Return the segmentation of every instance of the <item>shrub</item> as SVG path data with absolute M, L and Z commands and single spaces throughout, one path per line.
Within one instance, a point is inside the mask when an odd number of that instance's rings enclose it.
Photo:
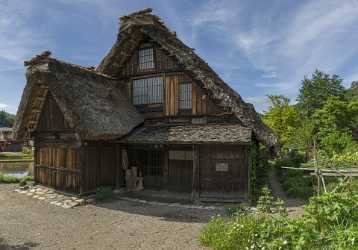
M 246 204 L 239 204 L 239 206 L 235 207 L 231 207 L 226 209 L 226 214 L 229 216 L 234 217 L 240 215 L 249 213 L 249 206 Z
M 287 213 L 286 209 L 284 206 L 284 201 L 278 198 L 275 199 L 272 195 L 270 190 L 267 186 L 261 189 L 261 195 L 258 200 L 257 207 L 258 211 L 262 212 L 263 213 L 278 213 L 282 215 L 286 215 Z
M 350 183 L 339 184 L 336 192 L 332 192 L 317 196 L 311 198 L 308 205 L 305 208 L 305 213 L 303 217 L 295 219 L 291 219 L 285 216 L 270 217 L 264 214 L 255 215 L 249 214 L 241 214 L 235 217 L 228 218 L 216 217 L 208 224 L 204 228 L 200 236 L 200 240 L 203 245 L 211 247 L 217 250 L 246 249 L 268 249 L 272 250 L 285 249 L 310 249 L 314 250 L 327 249 L 338 249 L 343 250 L 358 249 L 358 193 L 351 191 Z
M 98 201 L 103 201 L 108 200 L 113 198 L 114 194 L 111 187 L 100 187 L 96 189 L 95 199 Z
M 299 168 L 305 161 L 305 155 L 297 151 L 293 150 L 287 153 L 284 157 L 275 161 L 274 165 L 279 176 L 280 181 L 284 190 L 289 197 L 307 199 L 314 194 L 314 177 L 305 175 L 303 171 L 297 170 L 292 170 L 282 169 L 282 167 L 292 167 Z

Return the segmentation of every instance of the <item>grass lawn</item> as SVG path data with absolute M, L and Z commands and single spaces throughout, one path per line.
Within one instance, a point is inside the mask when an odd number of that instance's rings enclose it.
M 31 154 L 25 154 L 22 152 L 0 152 L 0 163 L 17 162 L 22 162 L 33 161 L 33 155 Z

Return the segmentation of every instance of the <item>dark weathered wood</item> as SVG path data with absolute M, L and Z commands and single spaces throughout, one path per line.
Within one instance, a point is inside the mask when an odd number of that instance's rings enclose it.
M 200 151 L 199 155 L 200 159 L 200 198 L 216 196 L 226 198 L 245 198 L 248 190 L 247 167 L 248 163 L 245 151 L 248 150 L 248 146 L 231 146 L 227 145 L 219 146 L 212 145 L 210 146 L 200 146 Z
M 193 145 L 192 153 L 193 155 L 193 164 L 192 189 L 192 194 L 191 198 L 193 202 L 197 202 L 199 199 L 199 191 L 200 193 L 199 186 L 199 160 L 198 153 L 199 155 L 198 147 L 195 145 Z

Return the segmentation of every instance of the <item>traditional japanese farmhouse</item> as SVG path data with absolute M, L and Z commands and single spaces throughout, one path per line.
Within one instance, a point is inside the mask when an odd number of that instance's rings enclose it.
M 52 58 L 49 51 L 26 62 L 27 70 L 27 80 L 14 127 L 17 139 L 33 139 L 36 150 L 35 157 L 35 179 L 38 183 L 59 189 L 83 193 L 90 192 L 101 186 L 128 187 L 130 180 L 143 180 L 144 189 L 161 190 L 190 193 L 193 200 L 247 200 L 250 196 L 252 170 L 257 162 L 257 152 L 259 142 L 271 149 L 277 142 L 276 136 L 262 121 L 252 105 L 244 102 L 238 93 L 229 86 L 189 47 L 180 41 L 175 32 L 170 31 L 157 16 L 151 14 L 150 8 L 120 18 L 120 27 L 117 40 L 97 68 L 88 68 L 75 65 Z

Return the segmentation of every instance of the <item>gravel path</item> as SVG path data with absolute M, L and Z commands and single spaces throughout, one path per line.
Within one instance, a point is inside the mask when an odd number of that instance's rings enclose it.
M 0 250 L 52 249 L 84 249 L 88 250 L 93 249 L 97 250 L 108 249 L 157 249 L 204 249 L 199 245 L 198 236 L 201 228 L 213 215 L 213 211 L 162 206 L 157 206 L 125 201 L 114 201 L 100 204 L 83 206 L 70 209 L 65 209 L 13 192 L 15 186 L 6 184 L 0 184 Z

